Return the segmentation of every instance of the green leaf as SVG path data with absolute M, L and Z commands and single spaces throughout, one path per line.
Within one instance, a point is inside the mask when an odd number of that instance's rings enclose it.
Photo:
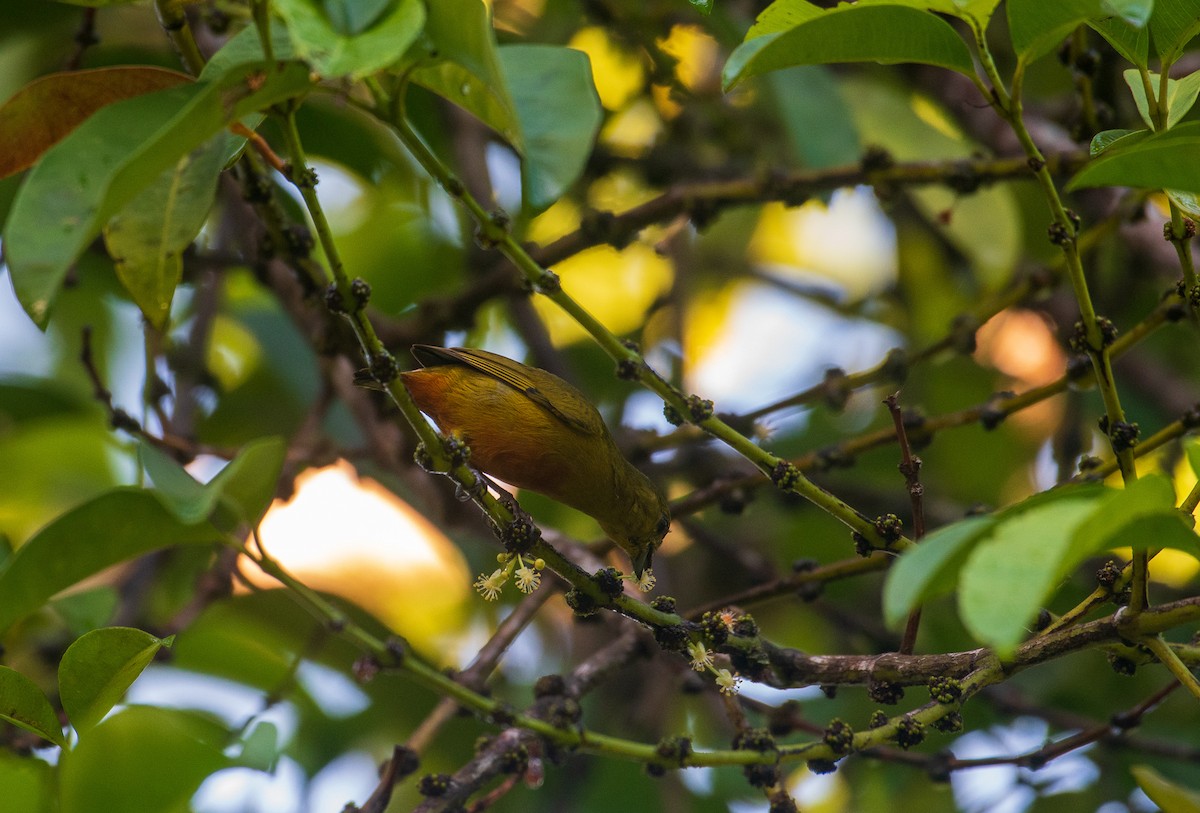
M 220 494 L 222 506 L 233 514 L 237 521 L 252 526 L 256 525 L 273 500 L 286 454 L 286 442 L 282 437 L 268 437 L 253 441 L 242 448 L 235 459 L 213 478 L 208 487 L 214 489 Z
M 1183 78 L 1176 80 L 1168 79 L 1168 128 L 1174 127 L 1193 107 L 1200 92 L 1200 72 L 1194 72 Z
M 27 176 L 15 200 L 4 231 L 4 247 L 15 291 L 23 307 L 39 327 L 45 327 L 54 299 L 69 268 L 110 218 L 169 167 L 227 125 L 252 112 L 303 94 L 310 86 L 309 71 L 300 63 L 289 63 L 265 73 L 260 64 L 239 67 L 209 82 L 178 86 L 109 105 L 99 111 L 50 150 Z
M 1104 7 L 1114 13 L 1116 16 L 1134 26 L 1144 26 L 1150 21 L 1152 13 L 1155 9 L 1156 1 L 1160 4 L 1165 0 L 1105 0 Z
M 1167 79 L 1166 103 L 1168 110 L 1166 129 L 1174 127 L 1193 106 L 1200 91 L 1200 72 L 1195 72 L 1180 80 Z M 1130 89 L 1139 113 L 1146 124 L 1152 129 L 1156 128 L 1140 72 L 1134 68 L 1124 71 L 1123 76 Z M 1154 94 L 1159 91 L 1161 77 L 1158 73 L 1148 72 L 1149 78 Z
M 980 30 L 985 29 L 1000 0 L 855 0 L 858 6 L 884 6 L 903 7 L 953 16 L 978 25 Z M 774 0 L 759 16 L 747 35 L 745 40 L 788 29 L 797 24 L 821 15 L 826 10 L 806 0 Z
M 252 25 L 244 28 L 226 42 L 206 63 L 199 76 L 200 81 L 209 81 L 226 73 L 240 65 L 253 62 L 260 62 L 266 59 L 257 28 Z M 292 60 L 297 56 L 287 29 L 284 25 L 275 24 L 271 26 L 271 40 L 273 55 L 276 60 Z
M 1142 130 L 1114 129 L 1102 131 L 1094 135 L 1089 146 L 1089 153 L 1091 157 L 1095 157 L 1112 147 L 1127 146 L 1151 134 L 1149 130 Z M 1136 135 L 1138 138 L 1129 138 Z
M 1186 441 L 1185 449 L 1188 461 L 1193 473 L 1200 479 L 1200 439 L 1192 438 Z
M 54 795 L 54 768 L 45 761 L 17 755 L 4 750 L 0 755 L 0 788 L 3 788 L 5 810 L 9 813 L 48 813 L 52 810 L 51 801 Z
M 144 594 L 142 601 L 143 617 L 147 625 L 169 624 L 190 607 L 194 609 L 197 598 L 204 600 L 217 554 L 213 547 L 188 547 L 171 549 L 155 559 L 155 581 Z
M 224 165 L 231 137 L 221 134 L 181 158 L 124 207 L 104 226 L 103 233 L 107 248 L 114 260 L 117 276 L 147 319 L 157 330 L 165 329 L 175 289 L 182 277 L 182 253 L 196 238 L 204 224 L 215 199 L 218 177 Z
M 1143 69 L 1148 66 L 1149 46 L 1152 38 L 1163 69 L 1167 70 L 1179 55 L 1182 49 L 1200 30 L 1200 0 L 1157 0 L 1153 4 L 1146 0 L 1109 0 L 1104 5 L 1116 11 L 1118 15 L 1102 19 L 1093 18 L 1090 23 L 1118 52 L 1136 66 Z M 1147 11 L 1152 7 L 1147 24 Z
M 200 484 L 174 460 L 148 444 L 142 444 L 139 451 L 142 463 L 167 509 L 181 522 L 187 525 L 194 525 L 208 519 L 223 502 L 227 510 L 234 515 L 234 522 L 256 523 L 273 498 L 286 451 L 286 444 L 282 438 L 270 437 L 250 442 L 207 484 Z
M 1077 528 L 1075 545 L 1086 544 L 1093 550 L 1103 550 L 1119 545 L 1108 544 L 1107 540 L 1120 534 L 1121 526 L 1138 518 L 1167 510 L 1175 511 L 1173 486 L 1166 478 L 1157 474 L 1144 475 L 1122 489 L 1106 488 L 1102 499 L 1093 515 Z
M 1024 639 L 1027 628 L 1061 579 L 1063 560 L 1068 557 L 1075 530 L 1095 509 L 1096 501 L 1093 496 L 1065 495 L 1063 498 L 1045 500 L 1034 506 L 998 521 L 989 537 L 977 545 L 963 566 L 958 596 L 960 615 L 967 628 L 979 641 L 993 648 L 1004 658 Z
M 723 86 L 728 90 L 750 77 L 797 65 L 845 62 L 912 63 L 929 64 L 954 70 L 969 76 L 974 75 L 974 63 L 965 43 L 947 22 L 931 13 L 900 5 L 842 5 L 800 22 L 787 29 L 745 40 L 731 55 L 723 71 Z
M 292 600 L 281 591 L 268 590 L 257 594 L 236 597 L 228 601 L 209 605 L 180 638 L 173 652 L 173 666 L 207 674 L 211 674 L 268 691 L 274 690 L 281 682 L 293 678 L 297 658 L 305 651 L 305 637 L 317 627 L 311 616 L 295 617 L 293 607 L 284 603 Z M 279 615 L 292 619 L 291 623 L 282 623 Z
M 905 6 L 957 17 L 971 23 L 979 32 L 985 31 L 992 15 L 999 4 L 999 0 L 858 0 L 859 5 L 892 5 Z
M 745 36 L 745 42 L 763 36 L 784 32 L 800 24 L 820 17 L 825 10 L 805 0 L 774 0 L 758 17 Z
M 886 624 L 894 628 L 900 626 L 911 612 L 932 599 L 952 592 L 957 581 L 960 569 L 976 543 L 986 536 L 996 522 L 993 517 L 972 517 L 941 528 L 925 537 L 918 544 L 901 555 L 889 570 L 883 593 L 883 606 Z
M 390 0 L 325 0 L 322 4 L 325 13 L 338 33 L 352 37 L 361 34 L 381 20 L 382 16 L 390 4 Z
M 1167 779 L 1151 767 L 1146 765 L 1136 765 L 1131 767 L 1130 771 L 1138 785 L 1154 803 L 1165 813 L 1200 813 L 1200 793 L 1186 788 Z
M 524 143 L 517 111 L 505 80 L 505 74 L 500 60 L 489 9 L 483 0 L 441 0 L 430 5 L 424 33 L 432 45 L 433 58 L 426 60 L 411 74 L 414 82 L 470 112 L 498 133 L 520 153 L 524 154 Z
M 986 30 L 992 15 L 999 4 L 999 0 L 951 0 L 951 4 L 957 8 L 958 12 L 946 12 L 975 23 L 980 31 Z
M 388 13 L 368 29 L 349 35 L 339 32 L 325 12 L 314 0 L 276 0 L 271 6 L 284 20 L 297 55 L 308 62 L 320 76 L 332 78 L 347 76 L 357 79 L 386 68 L 399 60 L 420 35 L 426 20 L 425 5 L 419 0 L 398 0 Z
M 1167 189 L 1165 191 L 1170 200 L 1174 202 L 1182 211 L 1186 215 L 1194 220 L 1200 220 L 1200 196 L 1193 193 Z
M 499 49 L 500 60 L 520 123 L 519 127 L 524 139 L 522 183 L 525 202 L 533 211 L 541 211 L 560 198 L 579 177 L 589 156 L 602 120 L 602 110 L 593 81 L 588 56 L 581 51 L 551 45 L 514 45 Z
M 107 492 L 61 515 L 19 548 L 0 571 L 0 631 L 8 628 L 13 622 L 38 608 L 59 591 L 126 559 L 174 544 L 207 544 L 220 540 L 221 534 L 211 526 L 201 525 L 188 526 L 178 521 L 152 493 L 135 488 L 123 488 Z
M 1134 65 L 1144 69 L 1148 64 L 1150 31 L 1148 26 L 1134 26 L 1115 16 L 1110 18 L 1090 21 L 1089 25 L 1104 37 L 1107 42 L 1120 54 Z
M 64 748 L 68 745 L 56 713 L 43 693 L 30 679 L 8 667 L 0 666 L 0 718 L 36 734 Z
M 177 710 L 135 706 L 124 709 L 105 720 L 82 739 L 59 768 L 61 813 L 149 813 L 182 813 L 190 809 L 188 802 L 205 778 L 233 764 L 222 752 L 223 744 L 229 733 L 224 727 L 199 714 Z
M 211 513 L 219 495 L 216 490 L 207 488 L 196 480 L 175 460 L 151 444 L 143 442 L 138 447 L 139 462 L 151 481 L 164 506 L 180 521 L 188 525 L 193 525 L 207 518 Z
M 1186 192 L 1200 192 L 1200 163 L 1195 160 L 1200 144 L 1200 122 L 1185 122 L 1165 132 L 1154 134 L 1119 150 L 1110 150 L 1080 171 L 1068 184 L 1068 190 L 1100 186 L 1123 186 L 1156 189 L 1174 189 Z
M 80 398 L 79 394 L 67 389 L 63 383 L 44 378 L 28 378 L 7 375 L 0 382 L 0 421 L 4 421 L 5 431 L 9 435 L 20 428 L 18 424 L 77 416 L 91 416 L 95 406 L 94 402 Z
M 239 765 L 266 772 L 274 771 L 279 755 L 279 734 L 276 726 L 268 721 L 261 721 L 255 725 L 243 742 L 241 752 L 237 759 Z
M 1157 0 L 1149 24 L 1150 34 L 1164 71 L 1175 61 L 1184 47 L 1200 30 L 1200 0 Z
M 1000 0 L 953 0 L 954 5 L 960 7 L 964 13 L 971 15 L 983 22 L 988 20 L 996 8 L 999 4 Z
M 108 624 L 116 610 L 120 599 L 118 591 L 112 586 L 105 585 L 92 589 L 74 591 L 51 602 L 52 609 L 63 619 L 70 631 L 78 636 Z
M 41 77 L 25 86 L 0 107 L 0 179 L 30 167 L 45 152 L 100 108 L 117 101 L 193 81 L 191 77 L 183 73 L 150 66 L 119 66 L 57 73 Z
M 110 627 L 94 630 L 82 636 L 69 646 L 59 664 L 58 674 L 61 701 L 71 723 L 81 738 L 98 724 L 121 698 L 162 647 L 171 647 L 173 636 L 161 639 L 137 629 L 124 627 Z
M 1160 547 L 1178 548 L 1200 558 L 1200 543 L 1192 529 L 1191 518 L 1176 509 L 1174 486 L 1163 475 L 1152 474 L 1143 476 L 1122 490 L 1109 490 L 1092 516 L 1078 527 L 1072 545 L 1072 556 L 1062 564 L 1068 568 L 1097 552 L 1123 547 L 1141 548 Z
M 0 431 L 0 483 L 4 484 L 0 499 L 0 529 L 18 543 L 25 541 L 48 522 L 65 511 L 128 480 L 133 472 L 127 461 L 128 454 L 113 431 L 92 415 L 68 415 L 48 417 L 16 426 L 7 423 L 5 431 Z M 0 399 L 8 394 L 0 391 Z
M 1082 24 L 1116 16 L 1129 25 L 1144 25 L 1151 5 L 1147 0 L 1056 0 L 1050 3 L 1043 0 L 1008 0 L 1007 7 L 1010 32 L 1014 48 L 1021 62 L 1027 64 L 1054 49 L 1070 31 Z
M 1145 124 L 1152 130 L 1156 129 L 1156 125 L 1151 114 L 1149 103 L 1144 85 L 1141 80 L 1141 73 L 1136 69 L 1129 69 L 1123 72 L 1123 77 L 1130 90 L 1139 114 Z M 1157 92 L 1158 85 L 1156 80 L 1153 85 L 1154 92 Z M 1157 74 L 1149 73 L 1150 77 L 1155 78 Z
M 794 154 L 804 166 L 816 169 L 853 164 L 861 158 L 861 143 L 851 110 L 844 97 L 838 80 L 832 69 L 822 66 L 799 66 L 770 73 L 767 83 L 772 92 Z M 812 121 L 822 121 L 821 127 L 812 127 Z

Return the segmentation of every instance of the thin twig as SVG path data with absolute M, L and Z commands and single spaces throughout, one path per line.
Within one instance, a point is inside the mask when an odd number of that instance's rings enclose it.
M 407 763 L 411 763 L 408 753 L 403 746 L 398 745 L 394 747 L 392 756 L 385 762 L 380 771 L 380 779 L 375 789 L 365 803 L 357 809 L 358 813 L 384 813 L 390 802 L 395 785 L 402 776 L 401 767 Z
M 70 55 L 65 62 L 64 71 L 75 71 L 81 67 L 86 50 L 100 41 L 95 28 L 97 9 L 93 7 L 84 8 L 80 24 L 73 38 L 74 47 Z
M 234 122 L 229 126 L 229 130 L 236 135 L 245 138 L 253 149 L 275 170 L 281 173 L 287 173 L 287 162 L 279 156 L 262 136 L 239 122 Z
M 93 328 L 86 324 L 81 331 L 81 342 L 80 361 L 93 388 L 93 396 L 105 410 L 112 428 L 125 432 L 160 448 L 190 459 L 204 452 L 230 459 L 235 455 L 235 451 L 191 443 L 184 439 L 166 432 L 160 437 L 147 432 L 138 420 L 123 409 L 114 404 L 112 392 L 105 385 L 94 358 L 92 343 Z
M 511 613 L 504 619 L 467 668 L 455 677 L 461 684 L 477 691 L 481 689 L 487 677 L 495 668 L 503 654 L 532 620 L 547 600 L 558 592 L 554 583 L 546 581 L 536 590 L 522 599 Z M 411 735 L 406 744 L 407 749 L 418 754 L 424 752 L 442 726 L 456 714 L 459 706 L 450 698 L 443 698 Z
M 923 504 L 924 488 L 920 480 L 921 459 L 912 453 L 909 443 L 902 413 L 898 403 L 899 391 L 883 399 L 892 417 L 901 454 L 899 469 L 905 478 L 907 490 L 910 497 L 914 540 L 918 542 L 925 536 L 925 522 Z M 913 652 L 921 618 L 921 610 L 919 606 L 910 613 L 899 649 L 902 654 L 909 654 Z
M 709 218 L 729 207 L 775 201 L 797 203 L 823 191 L 864 184 L 888 187 L 912 187 L 953 182 L 968 178 L 981 185 L 1000 180 L 1032 179 L 1028 160 L 1022 157 L 969 159 L 933 162 L 899 162 L 880 169 L 865 169 L 861 164 L 784 174 L 768 174 L 755 178 L 680 184 L 645 202 L 620 213 L 593 212 L 579 229 L 545 246 L 532 250 L 533 259 L 543 267 L 555 264 L 590 247 L 604 243 L 624 245 L 646 226 L 670 221 L 682 214 Z M 1047 156 L 1047 172 L 1068 176 L 1088 161 L 1088 155 L 1078 152 Z

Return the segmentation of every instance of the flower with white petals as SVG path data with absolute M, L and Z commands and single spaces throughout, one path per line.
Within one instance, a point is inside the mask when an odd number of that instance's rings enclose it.
M 635 578 L 634 583 L 641 592 L 647 593 L 653 590 L 656 585 L 656 579 L 651 570 L 647 568 L 640 577 Z
M 727 669 L 718 669 L 716 672 L 716 681 L 722 694 L 733 695 L 738 693 L 738 688 L 741 681 L 740 677 L 732 673 Z
M 514 574 L 516 585 L 521 592 L 526 594 L 531 593 L 539 587 L 541 579 L 541 575 L 537 570 L 526 565 L 523 565 L 519 568 L 517 568 Z
M 480 593 L 487 601 L 493 601 L 497 600 L 503 587 L 507 580 L 507 573 L 501 568 L 496 570 L 490 575 L 480 575 L 473 585 L 476 591 Z
M 696 671 L 703 671 L 713 668 L 713 653 L 709 650 L 700 642 L 692 642 L 688 644 L 688 653 L 690 657 L 690 664 L 692 669 Z

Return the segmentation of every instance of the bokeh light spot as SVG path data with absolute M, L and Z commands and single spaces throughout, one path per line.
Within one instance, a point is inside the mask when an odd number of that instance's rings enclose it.
M 295 495 L 287 502 L 276 500 L 263 519 L 258 532 L 265 548 L 282 566 L 310 587 L 344 597 L 364 608 L 426 654 L 437 655 L 442 639 L 454 636 L 463 627 L 471 577 L 461 553 L 440 531 L 414 509 L 373 479 L 360 477 L 349 463 L 341 461 L 331 466 L 305 472 L 297 478 Z M 254 583 L 266 587 L 278 587 L 277 582 L 250 565 L 245 568 Z

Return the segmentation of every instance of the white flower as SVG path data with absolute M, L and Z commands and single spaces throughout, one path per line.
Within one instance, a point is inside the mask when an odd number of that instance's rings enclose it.
M 741 681 L 740 677 L 732 673 L 727 669 L 718 669 L 716 672 L 716 681 L 722 694 L 733 695 L 738 693 L 738 688 Z
M 535 569 L 523 565 L 514 572 L 516 585 L 522 593 L 531 593 L 539 587 L 541 578 L 540 573 Z
M 507 580 L 507 574 L 504 569 L 497 569 L 490 576 L 481 574 L 478 579 L 474 582 L 474 588 L 478 592 L 488 601 L 493 601 L 497 600 L 503 587 Z
M 691 661 L 691 668 L 697 671 L 703 671 L 713 668 L 713 653 L 705 648 L 702 642 L 692 642 L 688 644 L 688 651 Z

